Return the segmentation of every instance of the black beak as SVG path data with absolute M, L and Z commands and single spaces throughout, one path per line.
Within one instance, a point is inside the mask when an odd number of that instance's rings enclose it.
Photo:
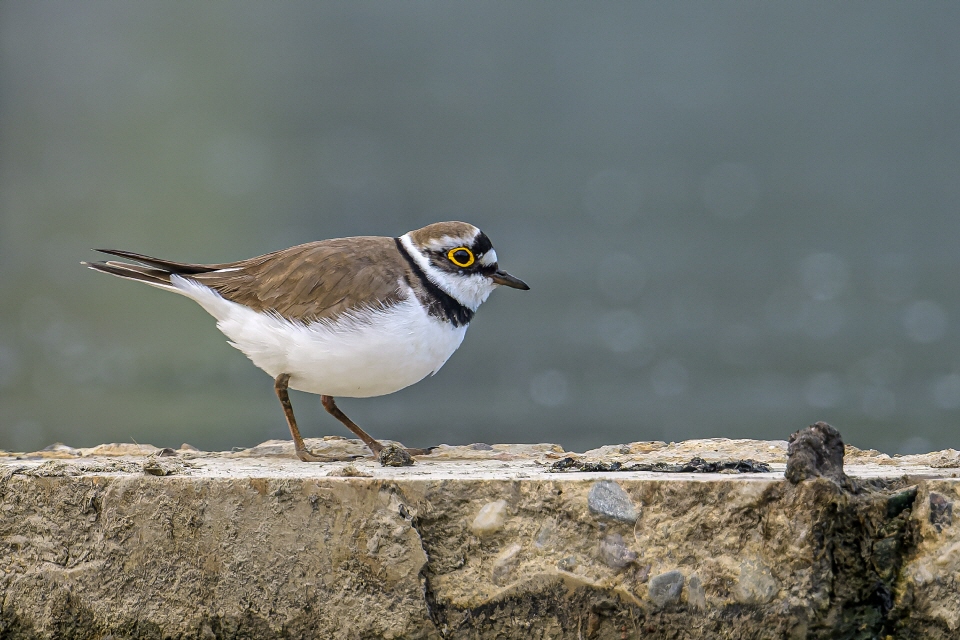
M 490 278 L 497 284 L 506 286 L 517 289 L 526 290 L 531 289 L 528 285 L 518 278 L 517 278 L 502 270 L 497 270 Z

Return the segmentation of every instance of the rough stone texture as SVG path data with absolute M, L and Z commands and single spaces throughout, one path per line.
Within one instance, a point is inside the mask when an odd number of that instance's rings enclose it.
M 788 461 L 784 476 L 793 484 L 816 477 L 826 477 L 846 487 L 848 486 L 848 479 L 843 470 L 843 463 L 845 448 L 840 433 L 832 426 L 823 422 L 818 422 L 791 435 L 788 444 Z
M 0 455 L 0 633 L 2 638 L 540 638 L 960 638 L 960 527 L 952 516 L 960 488 L 960 458 L 955 450 L 898 458 L 846 446 L 846 481 L 822 472 L 791 483 L 784 479 L 787 443 L 719 440 L 615 445 L 577 455 L 553 445 L 477 445 L 441 448 L 410 467 L 384 468 L 350 440 L 330 438 L 307 445 L 358 456 L 352 463 L 306 464 L 294 459 L 291 443 L 273 442 L 239 453 L 202 453 L 186 445 L 172 455 L 149 445 L 106 445 L 88 450 L 59 446 L 31 454 Z M 753 459 L 770 463 L 774 471 L 760 474 L 600 473 L 550 473 L 550 464 L 569 455 L 585 460 L 636 462 Z M 635 519 L 602 516 L 590 508 L 591 495 L 599 483 L 618 486 L 635 510 Z M 484 507 L 498 502 L 494 527 L 473 527 Z

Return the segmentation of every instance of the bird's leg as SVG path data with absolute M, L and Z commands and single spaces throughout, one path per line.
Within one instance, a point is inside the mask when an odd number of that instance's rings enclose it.
M 363 441 L 384 466 L 411 466 L 414 462 L 410 455 L 426 455 L 430 453 L 431 449 L 405 449 L 392 445 L 386 447 L 370 436 L 344 414 L 337 406 L 332 396 L 322 395 L 321 402 L 326 410 Z
M 364 431 L 344 414 L 336 404 L 333 396 L 321 395 L 321 402 L 326 411 L 339 420 L 347 428 L 364 442 L 374 455 L 378 455 L 384 446 Z
M 294 443 L 296 454 L 301 461 L 308 462 L 320 462 L 329 461 L 328 459 L 316 456 L 307 450 L 299 431 L 288 394 L 288 386 L 290 374 L 284 373 L 277 376 L 275 380 L 275 390 L 284 412 Z

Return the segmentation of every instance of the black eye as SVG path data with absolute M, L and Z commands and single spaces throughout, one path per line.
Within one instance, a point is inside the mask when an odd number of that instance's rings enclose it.
M 457 266 L 463 268 L 471 266 L 475 260 L 473 253 L 467 247 L 458 247 L 450 250 L 447 254 L 448 259 Z

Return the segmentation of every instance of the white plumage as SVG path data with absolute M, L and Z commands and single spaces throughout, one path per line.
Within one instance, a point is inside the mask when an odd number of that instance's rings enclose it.
M 245 306 L 226 300 L 213 290 L 189 279 L 173 275 L 171 279 L 176 291 L 196 301 L 217 320 L 217 327 L 230 339 L 232 344 L 272 377 L 285 373 L 290 374 L 289 386 L 294 389 L 322 395 L 349 397 L 368 397 L 389 394 L 415 383 L 440 369 L 462 342 L 467 326 L 456 327 L 430 316 L 409 289 L 404 302 L 386 309 L 369 309 L 342 316 L 335 321 L 294 322 L 268 312 L 257 312 Z

